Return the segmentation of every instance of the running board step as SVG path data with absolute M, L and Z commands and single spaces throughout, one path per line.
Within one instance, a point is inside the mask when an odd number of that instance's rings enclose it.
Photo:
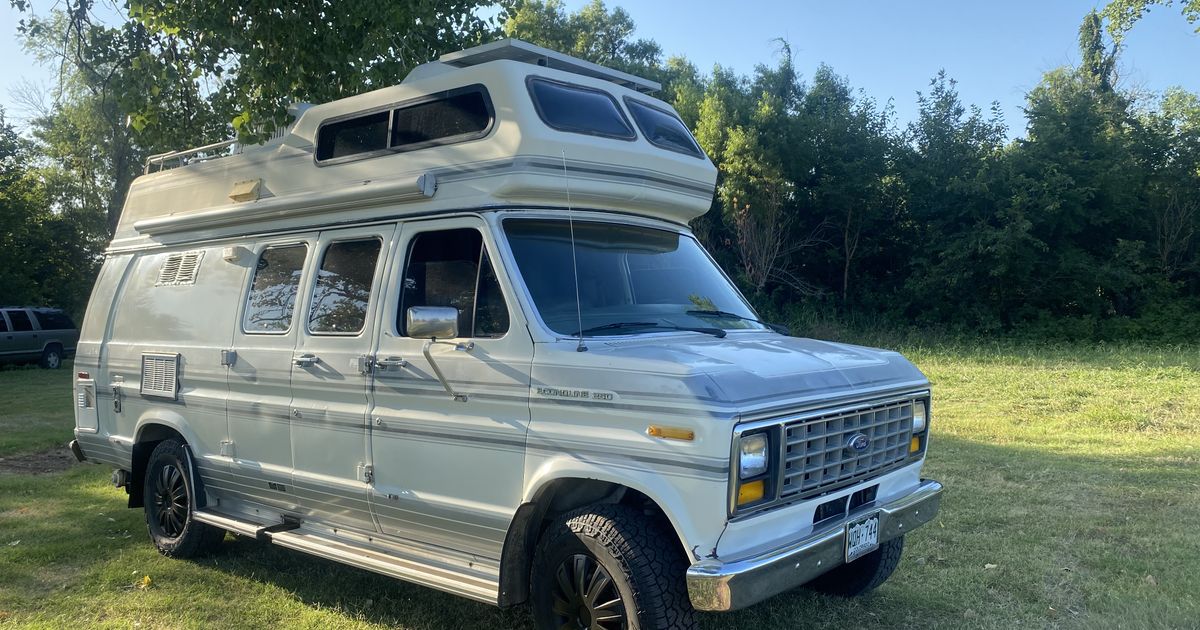
M 499 588 L 496 576 L 481 570 L 442 562 L 435 564 L 415 553 L 410 557 L 398 550 L 389 553 L 348 542 L 297 531 L 267 532 L 267 537 L 276 544 L 324 558 L 494 605 L 497 601 Z
M 193 512 L 193 518 L 198 522 L 217 527 L 241 535 L 257 539 L 263 539 L 266 535 L 277 531 L 294 529 L 299 526 L 299 522 L 286 522 L 270 526 L 243 520 L 229 515 L 211 511 L 197 511 Z

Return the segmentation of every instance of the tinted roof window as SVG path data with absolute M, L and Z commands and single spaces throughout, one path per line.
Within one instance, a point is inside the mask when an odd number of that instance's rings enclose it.
M 490 107 L 483 93 L 473 90 L 430 101 L 396 109 L 394 113 L 391 146 L 397 149 L 414 149 L 439 140 L 465 140 L 485 133 L 490 126 L 492 117 Z
M 67 330 L 75 328 L 74 324 L 71 320 L 65 313 L 58 311 L 34 311 L 34 314 L 42 330 Z
M 703 155 L 690 133 L 679 118 L 667 111 L 636 100 L 625 98 L 626 104 L 638 127 L 647 140 L 658 147 L 699 157 Z
M 389 112 L 385 111 L 323 125 L 319 131 L 317 160 L 325 160 L 387 149 Z
M 24 310 L 10 310 L 6 312 L 11 323 L 14 332 L 20 332 L 33 330 L 32 322 Z
M 546 124 L 557 130 L 631 140 L 636 137 L 631 127 L 612 96 L 605 91 L 538 78 L 530 78 L 528 82 L 529 90 L 539 115 Z

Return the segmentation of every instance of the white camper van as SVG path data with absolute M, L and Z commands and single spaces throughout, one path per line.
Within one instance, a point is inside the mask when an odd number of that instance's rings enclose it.
M 921 476 L 930 428 L 930 382 L 898 353 L 787 336 L 764 324 L 686 227 L 711 205 L 717 172 L 670 106 L 652 96 L 656 83 L 508 39 L 446 56 L 416 68 L 402 84 L 322 105 L 296 108 L 296 122 L 261 147 L 214 145 L 152 157 L 133 185 L 87 310 L 76 360 L 76 457 L 116 467 L 114 481 L 145 514 L 152 540 L 166 556 L 206 553 L 230 531 L 503 607 L 528 602 L 540 627 L 666 628 L 694 626 L 694 610 L 731 611 L 805 584 L 826 592 L 853 595 L 874 589 L 897 568 L 905 535 L 935 516 L 942 486 Z

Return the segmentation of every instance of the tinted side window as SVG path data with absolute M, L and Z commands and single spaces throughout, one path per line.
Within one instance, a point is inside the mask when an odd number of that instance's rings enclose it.
M 482 92 L 473 90 L 395 110 L 392 126 L 391 147 L 398 150 L 413 149 L 441 140 L 452 141 L 466 140 L 471 136 L 482 135 L 490 126 L 492 118 L 490 106 Z
M 624 139 L 634 139 L 636 135 L 614 99 L 609 93 L 600 90 L 532 77 L 527 82 L 537 112 L 544 122 L 551 127 L 562 131 Z
M 363 331 L 372 285 L 382 243 L 377 239 L 360 240 L 335 242 L 325 250 L 318 275 L 308 322 L 310 331 L 314 333 L 339 334 L 356 334 Z
M 699 157 L 703 156 L 691 134 L 679 118 L 667 111 L 626 97 L 625 102 L 643 136 L 651 143 L 658 147 Z
M 6 312 L 11 323 L 14 332 L 20 332 L 33 330 L 32 322 L 24 310 L 10 310 Z
M 8 325 L 6 321 L 3 316 L 0 316 L 0 333 L 4 332 L 8 332 Z
M 299 244 L 264 249 L 257 263 L 253 284 L 248 296 L 246 309 L 243 321 L 243 329 L 249 333 L 282 333 L 290 329 L 300 279 L 307 252 L 307 245 Z
M 385 111 L 323 125 L 320 129 L 318 139 L 317 160 L 325 160 L 386 149 L 388 140 L 389 112 Z
M 460 336 L 487 337 L 501 337 L 507 332 L 509 324 L 507 307 L 479 232 L 473 228 L 420 233 L 411 244 L 403 282 L 397 328 L 403 335 L 407 335 L 405 312 L 411 306 L 434 306 L 453 307 L 458 310 Z
M 74 324 L 71 320 L 65 313 L 54 311 L 34 311 L 34 314 L 40 326 L 44 330 L 67 330 L 75 328 Z

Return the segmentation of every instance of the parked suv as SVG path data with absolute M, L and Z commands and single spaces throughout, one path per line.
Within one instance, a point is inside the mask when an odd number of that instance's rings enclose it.
M 25 363 L 37 361 L 42 368 L 55 369 L 61 366 L 62 361 L 74 355 L 79 335 L 78 328 L 68 315 L 60 309 L 40 307 L 0 307 L 0 363 Z

